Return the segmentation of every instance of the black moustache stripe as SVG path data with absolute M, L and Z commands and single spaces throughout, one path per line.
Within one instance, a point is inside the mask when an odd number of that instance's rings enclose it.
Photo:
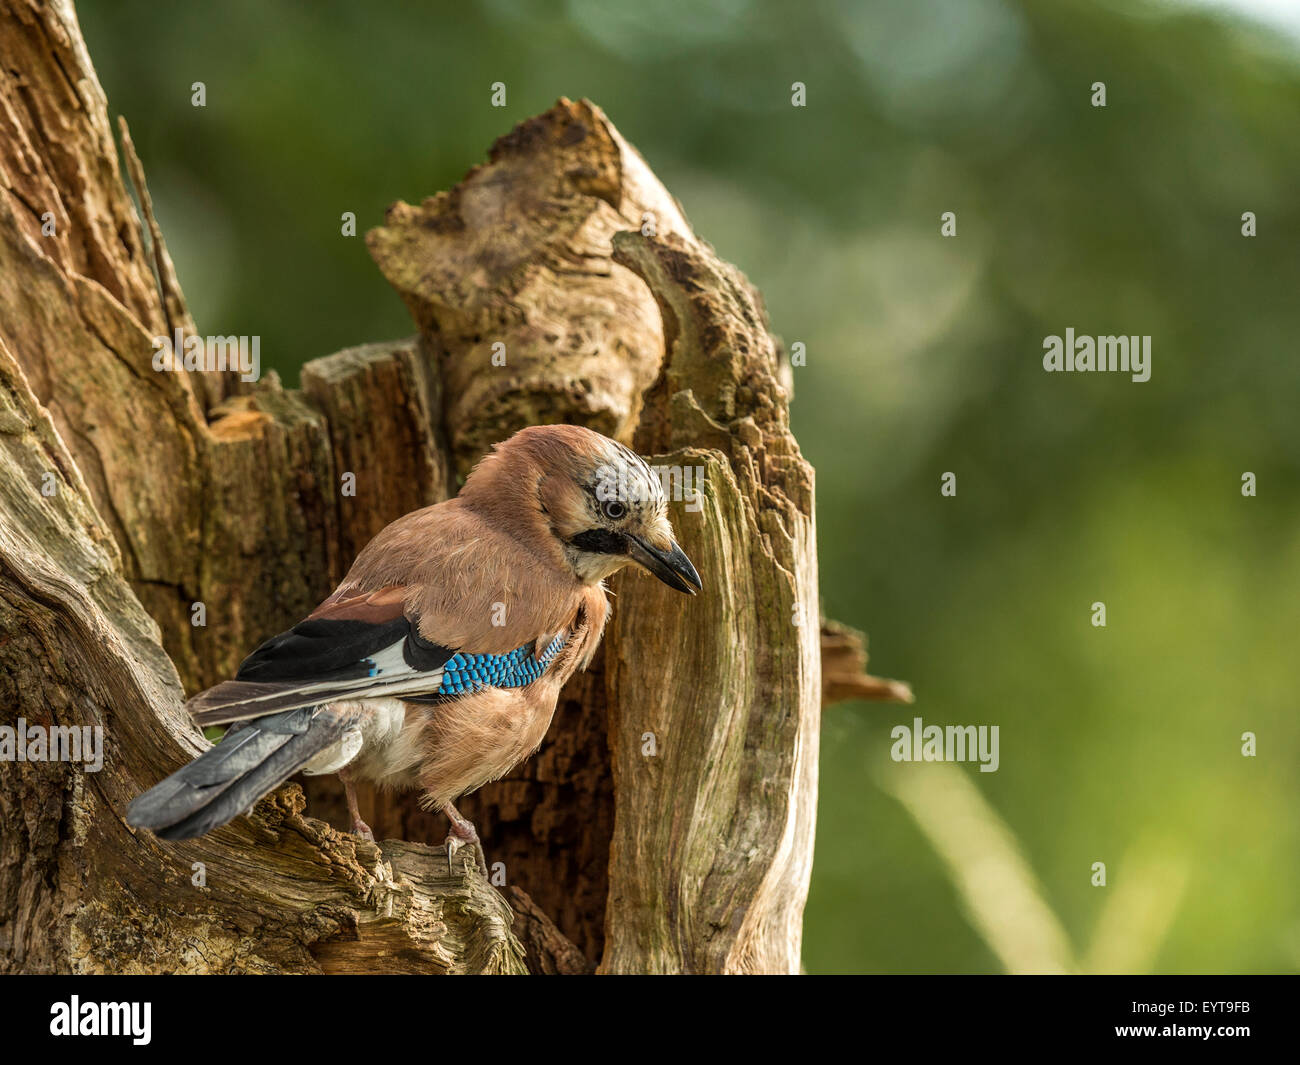
M 623 534 L 605 529 L 591 529 L 575 535 L 569 542 L 575 547 L 585 552 L 618 555 L 627 554 L 627 540 Z

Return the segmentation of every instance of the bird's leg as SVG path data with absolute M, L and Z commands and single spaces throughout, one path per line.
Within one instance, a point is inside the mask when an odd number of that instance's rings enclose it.
M 347 805 L 352 825 L 352 832 L 366 840 L 374 842 L 373 830 L 361 819 L 356 793 L 354 780 L 348 766 L 344 766 L 337 774 L 344 786 Z
M 447 802 L 442 809 L 449 822 L 449 833 L 446 839 L 446 844 L 449 866 L 460 847 L 465 844 L 478 845 L 477 862 L 480 872 L 487 878 L 488 873 L 480 839 L 473 824 L 459 813 L 451 802 Z

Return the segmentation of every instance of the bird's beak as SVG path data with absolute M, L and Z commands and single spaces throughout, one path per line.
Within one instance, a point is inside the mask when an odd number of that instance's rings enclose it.
M 642 538 L 628 534 L 628 556 L 674 590 L 693 595 L 702 588 L 702 582 L 697 572 L 689 559 L 674 541 L 671 546 L 671 550 L 666 552 L 653 546 Z

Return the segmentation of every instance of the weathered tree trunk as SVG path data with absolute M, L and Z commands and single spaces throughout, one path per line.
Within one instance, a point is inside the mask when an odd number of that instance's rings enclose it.
M 141 214 L 123 184 L 107 109 L 69 3 L 0 0 L 0 725 L 102 726 L 103 769 L 50 761 L 0 763 L 0 971 L 366 972 L 798 971 L 801 917 L 812 857 L 821 679 L 811 472 L 790 435 L 776 349 L 753 290 L 696 238 L 670 195 L 596 107 L 566 100 L 502 138 L 460 185 L 415 207 L 397 203 L 368 241 L 377 263 L 413 311 L 418 336 L 354 349 L 308 364 L 296 392 L 271 375 L 251 386 L 232 373 L 154 371 L 152 337 L 194 331 L 123 123 L 122 148 Z M 329 591 L 366 540 L 400 514 L 446 497 L 484 449 L 526 423 L 576 421 L 623 439 L 661 463 L 705 470 L 698 499 L 674 503 L 673 521 L 706 582 L 703 596 L 673 603 L 655 582 L 621 576 L 603 655 L 567 687 L 540 755 L 464 803 L 509 884 L 505 895 L 420 842 L 366 843 L 305 815 L 303 792 L 291 783 L 229 826 L 193 842 L 165 843 L 122 822 L 127 801 L 205 746 L 182 708 L 183 696 L 229 675 L 254 644 L 300 619 Z M 446 829 L 409 799 L 367 795 L 363 807 L 378 835 L 438 840 Z M 333 783 L 312 781 L 311 809 L 335 813 Z

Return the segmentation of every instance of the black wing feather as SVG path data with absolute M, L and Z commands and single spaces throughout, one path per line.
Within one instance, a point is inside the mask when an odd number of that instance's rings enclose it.
M 321 619 L 307 620 L 263 643 L 241 663 L 234 680 L 259 682 L 311 680 L 315 681 L 356 679 L 368 676 L 367 658 L 414 632 L 411 620 L 404 615 L 387 622 L 375 623 L 359 620 Z
M 437 672 L 456 652 L 419 637 L 417 620 L 406 615 L 379 622 L 356 619 L 309 619 L 265 642 L 242 663 L 234 680 L 223 682 L 193 697 L 187 705 L 197 724 L 206 726 L 340 700 L 393 693 L 429 694 L 439 684 Z M 399 647 L 407 672 L 394 671 L 392 649 Z M 382 668 L 373 659 L 384 652 Z M 428 687 L 421 688 L 422 675 L 428 678 Z

